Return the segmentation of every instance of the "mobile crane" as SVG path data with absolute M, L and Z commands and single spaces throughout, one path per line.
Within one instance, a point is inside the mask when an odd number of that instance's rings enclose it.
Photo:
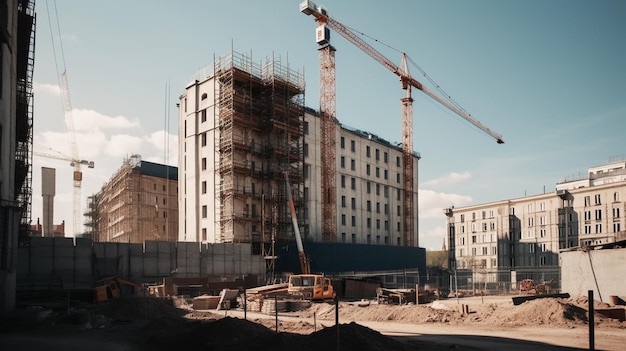
M 289 276 L 288 285 L 288 294 L 295 297 L 299 297 L 304 299 L 317 300 L 335 299 L 336 295 L 330 280 L 322 274 L 315 274 L 311 273 L 309 263 L 304 250 L 295 209 L 288 172 L 286 171 L 284 174 L 286 185 L 286 190 L 295 237 L 298 250 L 301 274 L 296 274 Z
M 322 184 L 324 189 L 334 189 L 334 140 L 325 140 L 335 137 L 334 127 L 335 97 L 334 86 L 335 80 L 334 49 L 330 44 L 330 34 L 328 27 L 339 34 L 400 78 L 401 86 L 406 92 L 406 96 L 401 99 L 402 107 L 403 187 L 405 191 L 404 202 L 404 246 L 419 246 L 418 237 L 415 233 L 414 218 L 414 209 L 415 203 L 413 193 L 413 120 L 411 87 L 418 89 L 496 140 L 498 144 L 504 144 L 503 136 L 486 127 L 459 106 L 444 97 L 433 92 L 409 74 L 407 62 L 407 55 L 403 53 L 401 67 L 398 66 L 363 40 L 352 30 L 330 16 L 325 8 L 315 4 L 309 0 L 300 3 L 300 11 L 305 14 L 313 16 L 318 25 L 316 32 L 316 39 L 319 46 L 321 87 L 320 104 L 321 130 L 330 132 L 322 133 L 321 148 L 322 157 L 327 161 L 322 164 Z M 335 198 L 322 202 L 323 224 L 323 236 L 333 238 L 336 230 L 334 216 L 335 211 L 333 206 Z M 332 197 L 334 193 L 329 193 L 328 197 Z

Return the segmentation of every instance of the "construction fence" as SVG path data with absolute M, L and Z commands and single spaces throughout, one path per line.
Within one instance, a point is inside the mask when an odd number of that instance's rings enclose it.
M 93 242 L 89 239 L 73 238 L 31 237 L 18 248 L 17 283 L 17 293 L 26 295 L 49 291 L 91 290 L 100 279 L 116 276 L 141 284 L 158 284 L 168 277 L 183 278 L 213 276 L 239 278 L 248 275 L 254 275 L 262 277 L 265 273 L 265 263 L 262 256 L 252 254 L 251 244 L 240 243 L 218 244 L 203 244 L 192 242 L 147 241 L 143 244 L 99 242 Z

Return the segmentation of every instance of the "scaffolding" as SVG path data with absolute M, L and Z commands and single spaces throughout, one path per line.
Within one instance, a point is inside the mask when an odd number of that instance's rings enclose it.
M 34 1 L 19 1 L 18 6 L 17 83 L 16 106 L 16 144 L 15 167 L 15 187 L 16 201 L 20 209 L 21 215 L 19 235 L 25 237 L 29 232 L 32 213 L 32 169 L 33 121 L 33 102 L 32 83 L 34 66 L 36 17 L 34 7 Z
M 215 193 L 220 206 L 218 220 L 220 229 L 219 242 L 251 242 L 256 253 L 269 253 L 272 241 L 292 241 L 293 237 L 284 181 L 284 172 L 288 172 L 295 192 L 296 205 L 302 212 L 303 204 L 302 197 L 304 186 L 303 164 L 304 122 L 304 76 L 282 64 L 279 59 L 269 58 L 263 63 L 255 64 L 248 55 L 231 52 L 214 60 L 216 113 L 219 135 L 216 139 L 215 149 L 219 152 L 215 165 L 218 180 Z

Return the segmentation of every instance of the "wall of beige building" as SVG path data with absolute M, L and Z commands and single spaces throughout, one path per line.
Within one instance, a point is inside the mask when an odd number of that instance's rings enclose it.
M 337 242 L 364 244 L 403 246 L 403 206 L 404 192 L 402 174 L 402 149 L 370 133 L 340 125 L 337 129 L 336 140 Z M 304 217 L 304 236 L 313 241 L 322 241 L 321 204 L 321 168 L 324 161 L 320 154 L 320 117 L 308 110 L 305 114 L 305 191 L 306 210 Z M 413 179 L 414 185 L 414 235 L 416 240 L 419 231 L 418 220 L 418 165 L 419 155 L 414 153 Z
M 559 265 L 558 256 L 560 250 L 578 246 L 600 245 L 626 239 L 624 213 L 626 209 L 626 181 L 619 180 L 612 182 L 606 182 L 601 185 L 576 188 L 520 198 L 465 207 L 446 209 L 451 266 L 460 269 L 505 269 L 512 270 L 525 267 L 554 267 Z

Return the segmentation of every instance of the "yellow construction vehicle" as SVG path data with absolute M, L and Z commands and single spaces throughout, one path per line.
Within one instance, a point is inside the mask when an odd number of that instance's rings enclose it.
M 334 299 L 336 295 L 330 280 L 322 274 L 312 274 L 309 267 L 308 260 L 304 251 L 299 228 L 289 180 L 288 172 L 285 172 L 286 188 L 290 210 L 298 250 L 300 266 L 302 274 L 290 275 L 288 283 L 288 294 L 295 297 L 300 297 L 305 299 L 316 300 Z
M 108 277 L 100 280 L 96 282 L 98 286 L 94 290 L 94 298 L 97 303 L 106 301 L 110 299 L 116 298 L 121 296 L 121 285 L 129 286 L 133 288 L 132 294 L 136 294 L 143 288 L 140 284 L 130 281 L 123 279 L 116 275 L 117 276 Z

